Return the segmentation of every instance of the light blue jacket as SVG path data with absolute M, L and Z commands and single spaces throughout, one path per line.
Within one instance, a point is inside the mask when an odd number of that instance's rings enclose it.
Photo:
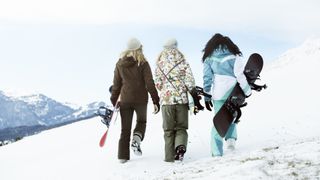
M 243 72 L 245 63 L 242 59 L 238 56 L 233 55 L 228 49 L 221 46 L 215 50 L 212 54 L 205 59 L 203 69 L 203 80 L 204 84 L 203 86 L 206 93 L 212 94 L 213 100 L 226 100 L 231 92 L 238 81 L 240 85 L 246 96 L 251 94 L 251 89 L 249 85 Z M 209 100 L 207 97 L 205 100 Z

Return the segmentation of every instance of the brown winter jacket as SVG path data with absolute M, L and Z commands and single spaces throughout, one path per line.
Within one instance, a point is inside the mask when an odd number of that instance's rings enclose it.
M 112 104 L 115 105 L 120 94 L 121 96 L 121 103 L 143 103 L 147 104 L 148 100 L 148 92 L 150 93 L 153 103 L 155 104 L 159 103 L 159 98 L 158 93 L 155 87 L 152 74 L 151 69 L 148 62 L 144 62 L 138 66 L 138 62 L 132 57 L 125 57 L 120 59 L 117 63 L 114 71 L 114 75 L 111 99 Z

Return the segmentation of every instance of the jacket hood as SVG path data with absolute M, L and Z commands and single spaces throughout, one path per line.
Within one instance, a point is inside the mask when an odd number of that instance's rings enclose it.
M 120 66 L 125 67 L 130 67 L 134 66 L 137 62 L 133 57 L 124 57 L 120 59 L 118 63 Z
M 176 48 L 164 48 L 164 49 L 161 53 L 158 59 L 158 61 L 168 61 L 172 63 L 177 63 L 182 61 L 185 60 L 184 55 Z
M 216 49 L 214 50 L 212 54 L 214 57 L 218 57 L 218 58 L 230 55 L 232 55 L 232 54 L 228 49 L 226 46 L 221 46 L 221 45 Z

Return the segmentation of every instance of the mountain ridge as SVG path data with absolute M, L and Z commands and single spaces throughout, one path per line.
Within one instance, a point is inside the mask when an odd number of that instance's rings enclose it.
M 51 128 L 86 119 L 94 116 L 99 106 L 105 106 L 105 102 L 93 102 L 84 106 L 69 106 L 65 103 L 61 103 L 43 94 L 34 94 L 19 96 L 7 96 L 4 91 L 0 91 L 0 109 L 3 109 L 0 113 L 0 129 L 2 136 L 0 136 L 0 140 L 8 140 L 9 136 L 12 139 L 20 138 L 30 134 L 33 134 L 42 130 Z M 37 127 L 39 128 L 32 128 Z
M 320 38 L 315 38 L 317 39 L 309 39 L 305 40 L 302 44 L 298 46 L 288 50 L 281 54 L 278 58 L 271 62 L 267 64 L 267 70 L 273 69 L 277 69 L 288 65 L 292 65 L 298 63 L 302 63 L 312 61 L 319 61 L 320 57 Z

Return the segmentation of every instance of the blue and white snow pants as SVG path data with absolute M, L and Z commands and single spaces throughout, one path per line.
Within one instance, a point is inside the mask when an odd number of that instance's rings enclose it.
M 211 131 L 211 155 L 214 156 L 222 156 L 223 154 L 223 140 L 221 136 L 219 134 L 214 126 L 214 124 Z M 237 135 L 236 124 L 233 123 L 228 130 L 226 134 L 225 139 L 226 140 L 230 138 L 237 139 Z M 213 101 L 214 105 L 215 113 L 217 113 L 222 106 L 224 104 L 225 100 L 215 100 Z

